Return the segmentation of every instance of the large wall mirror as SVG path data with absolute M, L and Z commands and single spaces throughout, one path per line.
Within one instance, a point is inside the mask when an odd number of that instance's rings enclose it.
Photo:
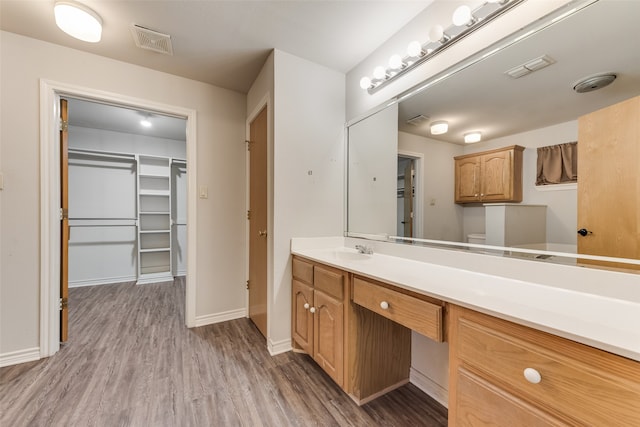
M 518 248 L 507 254 L 570 264 L 588 262 L 589 255 L 618 258 L 622 266 L 638 269 L 640 225 L 640 137 L 638 129 L 619 138 L 636 139 L 626 150 L 599 148 L 579 151 L 578 167 L 602 158 L 612 165 L 609 173 L 597 178 L 601 188 L 597 191 L 592 174 L 579 175 L 577 184 L 536 186 L 538 147 L 579 141 L 579 118 L 640 95 L 640 24 L 640 1 L 598 0 L 577 3 L 580 9 L 567 16 L 549 18 L 547 22 L 536 22 L 537 30 L 523 36 L 530 28 L 513 35 L 513 40 L 500 42 L 504 48 L 457 70 L 424 90 L 413 90 L 399 96 L 397 103 L 349 126 L 349 147 L 347 235 L 358 236 L 364 234 L 392 236 L 397 242 L 407 238 L 424 240 L 428 243 L 482 250 L 472 244 L 482 244 L 488 250 L 497 246 Z M 522 201 L 517 203 L 454 203 L 454 157 L 514 146 L 522 146 Z M 513 242 L 495 230 L 511 220 L 509 227 L 527 230 L 537 227 L 522 211 L 538 212 L 542 209 L 542 238 Z M 582 93 L 574 91 L 575 84 L 586 78 L 607 73 L 615 73 L 616 79 L 606 87 Z M 537 63 L 542 56 L 548 65 L 516 78 L 505 73 L 526 63 Z M 590 223 L 584 237 L 577 232 L 587 226 L 579 223 L 599 209 L 600 223 Z M 433 135 L 429 126 L 435 121 L 448 121 L 448 133 Z M 584 243 L 606 234 L 608 243 L 595 250 L 586 247 Z M 480 130 L 483 141 L 465 145 L 464 133 Z M 613 118 L 604 128 L 617 129 L 617 118 Z M 631 120 L 640 123 L 637 111 Z M 595 261 L 596 265 L 619 266 Z M 585 256 L 562 256 L 562 254 L 580 254 Z

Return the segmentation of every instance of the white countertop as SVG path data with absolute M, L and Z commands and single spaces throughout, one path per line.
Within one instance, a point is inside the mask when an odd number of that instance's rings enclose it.
M 339 237 L 331 238 L 292 238 L 291 253 L 361 275 L 541 330 L 629 358 L 640 361 L 640 275 L 568 266 L 547 264 L 534 261 L 505 258 L 482 254 L 377 242 Z M 357 254 L 355 243 L 373 246 L 374 254 L 365 257 Z

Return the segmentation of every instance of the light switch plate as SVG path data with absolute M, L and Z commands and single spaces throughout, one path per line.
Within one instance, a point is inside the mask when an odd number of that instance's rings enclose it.
M 208 197 L 208 187 L 206 186 L 200 186 L 199 193 L 199 197 L 202 199 L 207 199 Z

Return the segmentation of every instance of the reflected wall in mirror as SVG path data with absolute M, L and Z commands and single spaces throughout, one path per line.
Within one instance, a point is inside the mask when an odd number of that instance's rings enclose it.
M 597 225 L 580 224 L 587 217 L 579 213 L 578 186 L 583 185 L 580 192 L 587 194 L 586 179 L 580 180 L 581 167 L 595 151 L 580 148 L 578 185 L 535 187 L 537 147 L 559 144 L 579 140 L 579 117 L 640 95 L 640 50 L 634 45 L 640 38 L 640 28 L 635 21 L 640 14 L 640 1 L 599 0 L 460 71 L 417 94 L 401 99 L 395 123 L 390 109 L 385 118 L 389 129 L 398 129 L 396 146 L 389 173 L 401 176 L 396 159 L 399 151 L 418 153 L 424 160 L 420 194 L 416 194 L 415 202 L 422 208 L 422 224 L 413 228 L 420 231 L 413 237 L 449 242 L 478 242 L 483 234 L 487 244 L 506 243 L 509 239 L 496 237 L 495 230 L 511 215 L 522 220 L 515 228 L 533 228 L 520 212 L 511 214 L 509 208 L 486 207 L 481 203 L 460 205 L 454 202 L 454 157 L 514 145 L 525 147 L 522 167 L 523 199 L 518 205 L 545 205 L 544 241 L 518 242 L 517 246 L 536 250 L 576 253 L 580 228 L 598 228 L 584 239 L 607 234 L 613 239 L 634 239 L 623 252 L 616 243 L 596 250 L 581 248 L 581 253 L 636 259 L 640 258 L 639 228 L 640 220 L 640 193 L 637 166 L 625 174 L 598 172 L 608 184 L 607 204 L 616 206 L 615 199 L 633 206 L 624 219 L 614 218 L 615 208 Z M 363 205 L 368 190 L 363 186 L 353 189 L 351 156 L 349 160 L 348 232 L 379 234 L 397 234 L 397 213 L 392 226 L 382 226 L 382 221 L 371 228 L 351 214 L 353 192 L 358 190 L 358 204 Z M 631 122 L 636 124 L 636 130 L 627 132 L 624 137 L 636 139 L 624 153 L 599 150 L 597 155 L 611 165 L 640 164 L 639 117 L 628 113 Z M 604 73 L 615 73 L 617 77 L 610 86 L 584 93 L 576 93 L 572 88 L 583 78 Z M 550 58 L 550 65 L 517 78 L 510 77 L 506 72 L 542 57 Z M 441 135 L 431 135 L 428 124 L 445 119 L 449 124 L 449 131 Z M 483 142 L 464 144 L 464 133 L 480 130 Z M 349 145 L 364 145 L 349 131 Z M 601 203 L 591 198 L 581 209 Z M 417 125 L 412 119 L 421 115 L 428 118 Z M 575 259 L 557 259 L 561 262 L 576 263 Z M 376 209 L 368 209 L 367 215 L 376 215 Z M 379 121 L 381 112 L 371 117 Z M 356 124 L 363 127 L 368 118 Z M 367 216 L 368 223 L 377 221 Z M 619 229 L 612 232 L 614 222 Z

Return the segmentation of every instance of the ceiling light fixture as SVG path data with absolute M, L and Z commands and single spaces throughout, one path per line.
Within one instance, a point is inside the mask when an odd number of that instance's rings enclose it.
M 446 121 L 435 121 L 431 123 L 430 127 L 430 131 L 432 135 L 439 135 L 444 134 L 448 132 L 448 122 Z
M 54 6 L 54 12 L 56 24 L 60 29 L 69 35 L 80 40 L 93 43 L 101 41 L 102 27 L 102 21 L 99 15 L 89 8 L 79 3 L 68 1 L 57 1 Z
M 476 143 L 481 141 L 482 136 L 481 132 L 477 131 L 472 131 L 474 132 L 469 132 L 464 134 L 464 142 L 467 143 Z
M 147 118 L 140 120 L 140 125 L 146 128 L 148 128 L 152 127 L 152 125 L 151 121 Z
M 408 45 L 405 58 L 396 54 L 391 57 L 388 68 L 377 66 L 373 73 L 373 78 L 366 76 L 360 79 L 360 87 L 372 94 L 390 82 L 420 65 L 440 52 L 479 28 L 487 24 L 513 7 L 523 2 L 525 0 L 488 0 L 473 10 L 468 6 L 464 5 L 457 8 L 453 15 L 453 24 L 446 28 L 440 25 L 434 25 L 428 32 L 428 40 L 424 43 L 413 41 Z

